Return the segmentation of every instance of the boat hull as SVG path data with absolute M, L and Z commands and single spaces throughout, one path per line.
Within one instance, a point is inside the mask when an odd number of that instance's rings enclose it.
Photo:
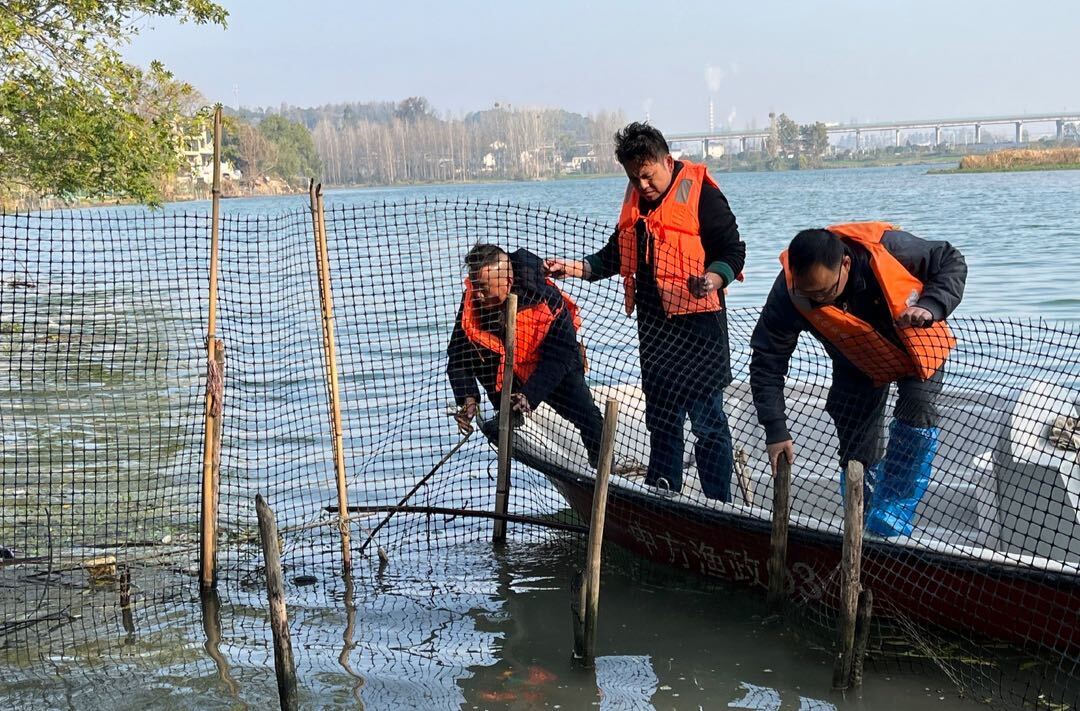
M 883 540 L 865 540 L 861 576 L 874 591 L 875 611 L 887 615 L 891 612 L 946 628 L 1004 641 L 1032 651 L 1070 652 L 1080 649 L 1080 581 L 1074 576 L 996 564 L 950 555 L 912 549 Z M 735 513 L 710 509 L 615 486 L 609 488 L 604 538 L 650 560 L 683 569 L 704 577 L 720 579 L 752 587 L 767 588 L 771 527 L 768 522 Z M 835 608 L 838 601 L 838 570 L 843 542 L 840 535 L 792 527 L 789 536 L 786 591 L 790 597 Z M 595 480 L 565 472 L 544 472 L 579 516 L 589 520 Z

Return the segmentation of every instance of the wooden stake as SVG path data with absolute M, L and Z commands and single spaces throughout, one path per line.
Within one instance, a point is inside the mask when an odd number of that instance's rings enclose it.
M 861 686 L 863 679 L 863 671 L 866 652 L 869 640 L 871 624 L 873 600 L 872 590 L 864 588 L 859 597 L 853 660 L 850 681 L 851 686 Z
M 321 184 L 315 186 L 313 180 L 309 188 L 315 237 L 316 261 L 319 276 L 325 357 L 326 361 L 330 404 L 331 434 L 338 499 L 339 529 L 342 541 L 343 570 L 351 570 L 351 549 L 348 516 L 348 498 L 343 445 L 343 428 L 341 418 L 337 360 L 330 272 Z
M 517 307 L 517 295 L 510 293 L 507 299 L 506 308 L 504 354 L 502 386 L 498 416 L 498 474 L 495 505 L 495 514 L 501 516 L 507 513 L 509 496 L 512 437 L 511 424 L 511 396 L 514 379 L 513 370 Z M 493 542 L 503 542 L 506 537 L 506 519 L 497 518 L 494 525 Z
M 584 572 L 579 570 L 573 574 L 570 586 L 570 604 L 572 616 L 572 626 L 574 638 L 573 658 L 578 661 L 586 657 L 585 635 L 586 584 Z
M 261 495 L 256 495 L 256 508 L 262 545 L 264 554 L 268 600 L 274 647 L 275 667 L 281 708 L 285 711 L 295 711 L 298 706 L 298 697 L 295 665 L 292 652 L 280 557 L 278 533 L 274 515 Z
M 216 489 L 214 485 L 214 440 L 215 420 L 220 418 L 220 408 L 216 408 L 212 396 L 213 391 L 208 382 L 205 409 L 203 467 L 201 506 L 200 549 L 200 586 L 205 589 L 216 585 L 216 520 L 217 502 L 215 498 Z M 208 381 L 210 380 L 210 371 L 216 363 L 216 312 L 219 242 L 219 222 L 220 210 L 222 110 L 219 103 L 214 112 L 214 144 L 211 231 L 211 249 L 209 271 L 209 282 L 207 352 Z
M 862 534 L 863 530 L 863 465 L 856 461 L 849 461 L 846 474 L 844 532 L 841 569 L 840 614 L 838 626 L 838 647 L 833 676 L 833 689 L 846 689 L 850 686 L 853 664 L 856 618 L 860 591 Z
M 586 590 L 585 603 L 585 628 L 584 633 L 585 651 L 582 663 L 587 668 L 594 666 L 595 656 L 596 630 L 599 597 L 601 554 L 609 478 L 612 466 L 614 444 L 618 414 L 618 400 L 609 400 L 606 404 L 590 524 L 585 579 Z
M 768 603 L 774 610 L 782 606 L 786 597 L 786 585 L 787 571 L 786 562 L 788 541 L 790 481 L 791 477 L 791 465 L 786 456 L 782 453 L 779 458 L 777 470 L 774 474 L 772 525 L 770 544 L 770 556 L 767 566 L 769 580 Z
M 735 450 L 734 465 L 738 482 L 744 503 L 749 506 L 754 505 L 753 492 L 753 483 L 748 468 L 748 456 L 746 451 L 740 447 Z

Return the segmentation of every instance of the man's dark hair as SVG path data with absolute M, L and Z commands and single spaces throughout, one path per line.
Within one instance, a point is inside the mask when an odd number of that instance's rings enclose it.
M 790 243 L 788 250 L 788 263 L 793 273 L 804 274 L 815 265 L 821 265 L 831 269 L 838 269 L 846 252 L 845 245 L 839 237 L 825 229 L 808 229 L 799 232 Z
M 465 258 L 465 262 L 470 280 L 475 280 L 481 270 L 487 267 L 498 263 L 499 261 L 508 257 L 507 253 L 501 248 L 495 245 L 489 244 L 476 244 L 468 253 Z
M 658 162 L 663 161 L 670 153 L 669 147 L 662 133 L 656 128 L 645 123 L 633 122 L 622 129 L 615 134 L 615 151 L 618 162 L 625 168 L 634 168 L 651 161 Z

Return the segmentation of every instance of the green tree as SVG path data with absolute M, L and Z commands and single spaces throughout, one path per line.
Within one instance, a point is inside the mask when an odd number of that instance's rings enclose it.
M 802 152 L 810 156 L 812 163 L 817 162 L 825 155 L 828 147 L 828 141 L 827 128 L 825 124 L 821 122 L 817 122 L 813 124 L 800 125 L 799 130 Z
M 179 144 L 190 117 L 184 115 L 196 93 L 189 85 L 179 82 L 157 61 L 144 70 L 123 61 L 118 51 L 138 30 L 140 20 L 147 17 L 175 17 L 183 21 L 224 25 L 228 12 L 210 0 L 65 0 L 57 2 L 6 0 L 0 3 L 0 185 L 46 194 L 124 197 L 154 204 L 159 198 L 161 176 L 174 173 L 180 162 Z
M 798 156 L 800 149 L 800 140 L 799 127 L 793 119 L 789 118 L 784 112 L 777 118 L 777 127 L 779 143 L 783 156 L 793 155 Z
M 408 123 L 414 123 L 426 118 L 435 118 L 435 112 L 426 98 L 422 97 L 409 97 L 399 103 L 395 110 L 395 116 Z
M 321 162 L 316 151 L 310 132 L 302 123 L 291 121 L 277 114 L 266 117 L 258 126 L 259 131 L 275 148 L 272 163 L 264 170 L 288 181 L 302 180 L 306 178 L 318 176 L 321 171 Z

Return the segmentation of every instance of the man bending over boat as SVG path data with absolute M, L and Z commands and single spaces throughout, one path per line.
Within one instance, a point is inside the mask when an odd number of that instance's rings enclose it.
M 783 267 L 770 292 L 751 339 L 750 379 L 759 421 L 765 429 L 768 456 L 774 472 L 781 456 L 793 463 L 795 452 L 785 416 L 784 379 L 800 333 L 807 330 L 823 344 L 833 363 L 833 378 L 825 408 L 837 427 L 842 490 L 847 462 L 857 460 L 866 467 L 866 527 L 880 536 L 910 535 L 916 507 L 928 486 L 939 437 L 937 399 L 941 390 L 944 365 L 956 342 L 945 320 L 961 302 L 968 269 L 963 255 L 946 241 L 925 241 L 886 223 L 870 222 L 837 225 L 799 232 L 779 258 Z M 890 384 L 896 382 L 898 394 L 886 452 L 882 458 L 884 412 Z
M 723 193 L 703 165 L 674 159 L 661 132 L 648 124 L 632 123 L 616 134 L 616 157 L 629 178 L 616 231 L 600 251 L 579 261 L 552 259 L 544 264 L 550 276 L 595 280 L 622 275 L 627 315 L 636 309 L 645 418 L 650 437 L 650 452 L 645 484 L 680 492 L 682 483 L 685 422 L 688 416 L 697 440 L 695 450 L 702 490 L 707 498 L 729 501 L 733 464 L 732 441 L 723 401 L 724 388 L 731 380 L 727 322 L 724 307 L 724 289 L 741 274 L 746 253 L 735 218 Z
M 580 324 L 575 303 L 543 275 L 541 258 L 523 248 L 509 254 L 495 245 L 478 244 L 465 256 L 468 275 L 461 304 L 448 348 L 447 371 L 459 410 L 455 418 L 462 434 L 470 432 L 479 407 L 478 381 L 485 389 L 493 405 L 498 409 L 502 387 L 506 301 L 511 292 L 519 299 L 516 322 L 511 403 L 515 413 L 527 414 L 544 402 L 579 430 L 591 467 L 597 465 L 602 427 L 602 418 L 584 378 L 584 359 L 576 336 Z

